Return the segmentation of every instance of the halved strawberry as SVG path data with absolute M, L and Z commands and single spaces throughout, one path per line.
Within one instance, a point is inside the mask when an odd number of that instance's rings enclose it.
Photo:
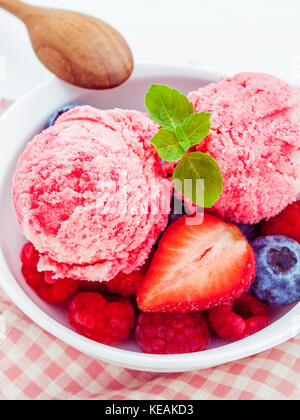
M 205 310 L 214 307 L 219 304 L 237 299 L 249 288 L 255 276 L 256 266 L 254 252 L 246 239 L 235 225 L 223 221 L 206 213 L 203 224 L 197 225 L 187 224 L 188 216 L 183 217 L 169 227 L 162 237 L 149 269 L 139 290 L 137 300 L 139 308 L 145 312 L 188 312 Z

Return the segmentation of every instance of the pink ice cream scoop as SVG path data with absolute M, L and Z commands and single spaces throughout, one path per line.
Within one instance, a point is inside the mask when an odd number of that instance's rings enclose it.
M 53 271 L 55 278 L 67 277 L 92 281 L 109 281 L 121 272 L 129 273 L 141 267 L 146 261 L 160 234 L 166 227 L 170 210 L 171 184 L 165 177 L 159 158 L 150 142 L 159 127 L 146 115 L 137 111 L 113 110 L 105 111 L 86 106 L 75 108 L 61 116 L 54 126 L 41 133 L 30 142 L 19 159 L 13 183 L 13 200 L 19 224 L 24 235 L 40 251 L 39 271 Z
M 276 215 L 290 203 L 295 201 L 300 191 L 300 93 L 290 86 L 277 78 L 268 75 L 252 73 L 243 73 L 231 78 L 223 78 L 217 83 L 211 84 L 197 91 L 190 94 L 189 98 L 194 104 L 196 112 L 204 111 L 213 113 L 211 122 L 213 126 L 208 137 L 197 147 L 199 151 L 206 152 L 216 159 L 220 166 L 224 181 L 224 192 L 213 208 L 214 212 L 223 218 L 236 222 L 253 224 Z

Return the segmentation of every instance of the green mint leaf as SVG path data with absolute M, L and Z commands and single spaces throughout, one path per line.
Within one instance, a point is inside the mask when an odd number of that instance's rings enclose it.
M 182 158 L 185 153 L 185 151 L 179 143 L 176 135 L 174 131 L 169 129 L 162 129 L 152 138 L 151 142 L 154 147 L 161 158 L 166 161 L 176 161 Z
M 201 142 L 208 134 L 211 128 L 210 120 L 212 115 L 211 113 L 207 113 L 201 112 L 203 113 L 195 113 L 189 116 L 183 123 L 182 128 L 185 133 L 186 137 L 190 142 L 190 147 L 194 146 Z
M 190 200 L 197 205 L 207 207 L 212 207 L 222 193 L 223 181 L 220 169 L 216 161 L 208 154 L 197 152 L 188 154 L 187 152 L 176 168 L 173 177 L 175 189 L 179 191 L 185 198 Z M 200 187 L 196 188 L 198 184 Z M 200 181 L 203 180 L 204 184 Z M 203 193 L 204 195 L 204 201 L 203 198 Z
M 163 85 L 152 85 L 145 97 L 145 105 L 153 121 L 159 124 L 162 128 L 152 139 L 152 144 L 161 158 L 166 161 L 178 161 L 181 159 L 174 172 L 173 179 L 175 188 L 187 199 L 189 199 L 195 204 L 204 207 L 212 207 L 222 193 L 223 181 L 220 169 L 217 163 L 210 155 L 198 152 L 188 154 L 188 150 L 199 143 L 208 135 L 211 127 L 210 123 L 211 113 L 194 113 L 194 109 L 193 104 L 189 102 L 187 98 L 178 91 L 167 86 Z
M 153 121 L 159 124 L 164 128 L 174 129 L 178 126 L 182 125 L 186 118 L 190 116 L 194 111 L 193 104 L 188 101 L 187 97 L 182 94 L 177 90 L 165 85 L 152 85 L 145 97 L 145 105 Z
M 191 146 L 191 142 L 187 137 L 184 130 L 183 130 L 182 126 L 178 126 L 175 131 L 176 135 L 177 138 L 179 143 L 184 150 L 185 151 L 187 151 Z

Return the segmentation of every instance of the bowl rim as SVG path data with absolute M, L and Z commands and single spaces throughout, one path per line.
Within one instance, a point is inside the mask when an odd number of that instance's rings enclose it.
M 83 353 L 102 361 L 130 369 L 154 372 L 181 372 L 202 369 L 220 365 L 254 355 L 274 347 L 296 336 L 300 330 L 300 303 L 266 329 L 244 340 L 202 352 L 180 355 L 153 355 L 116 348 L 97 343 L 80 335 L 56 321 L 35 304 L 23 290 L 14 277 L 7 264 L 1 246 L 0 249 L 0 286 L 21 311 L 40 327 L 74 348 Z M 198 77 L 214 80 L 223 75 L 215 71 L 205 70 L 193 65 L 173 65 L 149 63 L 137 63 L 132 78 L 136 79 L 156 76 L 185 77 Z M 0 119 L 0 134 L 3 129 L 14 121 L 14 115 L 22 110 L 35 98 L 39 98 L 50 89 L 56 89 L 62 86 L 80 91 L 83 89 L 71 87 L 53 76 L 51 79 L 39 85 L 15 102 L 11 107 Z M 11 164 L 11 159 L 2 159 L 0 167 L 0 194 L 2 194 L 6 174 Z M 1 141 L 0 146 L 0 156 L 4 154 L 4 147 Z

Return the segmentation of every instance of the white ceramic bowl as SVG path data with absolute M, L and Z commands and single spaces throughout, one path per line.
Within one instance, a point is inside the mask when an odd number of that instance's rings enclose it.
M 122 86 L 111 91 L 93 92 L 72 87 L 56 79 L 51 80 L 35 89 L 17 102 L 0 120 L 0 255 L 0 284 L 6 293 L 25 314 L 47 331 L 78 350 L 100 360 L 136 370 L 163 372 L 177 372 L 208 368 L 259 353 L 281 343 L 294 336 L 299 332 L 300 318 L 300 304 L 290 308 L 276 309 L 272 310 L 272 325 L 254 336 L 236 343 L 228 343 L 214 337 L 208 351 L 192 354 L 163 356 L 142 354 L 133 337 L 118 346 L 110 347 L 91 341 L 77 334 L 69 327 L 67 319 L 67 305 L 48 305 L 39 299 L 23 280 L 20 270 L 19 254 L 21 247 L 25 240 L 20 233 L 15 219 L 11 202 L 11 191 L 12 177 L 17 159 L 26 144 L 37 133 L 42 130 L 49 115 L 61 105 L 72 102 L 80 102 L 103 108 L 131 108 L 144 110 L 144 95 L 152 83 L 165 83 L 177 88 L 186 93 L 218 79 L 220 75 L 191 67 L 181 67 L 154 65 L 137 65 L 132 78 Z

